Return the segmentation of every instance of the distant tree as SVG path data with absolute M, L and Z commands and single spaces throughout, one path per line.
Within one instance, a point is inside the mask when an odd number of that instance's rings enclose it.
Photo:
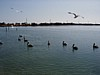
M 39 24 L 35 23 L 31 23 L 31 26 L 37 26 Z

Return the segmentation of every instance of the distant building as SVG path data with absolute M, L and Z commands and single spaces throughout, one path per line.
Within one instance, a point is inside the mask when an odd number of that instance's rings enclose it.
M 26 23 L 21 23 L 22 26 L 31 26 L 31 24 L 24 22 Z
M 7 23 L 4 22 L 0 23 L 0 26 L 6 26 L 6 24 Z
M 15 23 L 15 26 L 20 26 L 20 23 Z
M 10 26 L 14 26 L 14 23 L 8 23 L 5 25 Z
M 26 23 L 21 23 L 22 26 L 26 26 Z

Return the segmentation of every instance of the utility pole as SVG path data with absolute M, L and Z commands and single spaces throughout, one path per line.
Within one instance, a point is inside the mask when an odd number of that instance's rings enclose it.
M 26 19 L 26 25 L 27 23 L 27 17 Z
M 49 20 L 50 22 L 51 24 L 51 19 Z

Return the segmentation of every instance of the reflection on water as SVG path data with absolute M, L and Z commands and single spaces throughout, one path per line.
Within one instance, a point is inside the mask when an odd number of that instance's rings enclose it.
M 15 27 L 11 28 L 1 27 L 0 30 L 0 39 L 3 43 L 3 45 L 0 45 L 0 75 L 99 75 L 100 73 L 100 48 L 96 49 L 93 49 L 93 43 L 96 43 L 99 47 L 100 45 L 100 27 L 98 26 L 57 26 L 59 27 L 54 26 L 50 27 L 45 27 Z M 35 47 L 29 48 L 31 47 L 27 47 L 27 42 L 24 42 L 24 38 L 22 36 L 21 41 L 18 41 L 19 34 L 25 36 L 25 40 L 26 39 Z M 72 45 L 75 44 L 78 48 L 78 50 L 73 50 Z M 64 40 L 67 44 L 67 46 L 63 46 L 62 43 Z M 48 39 L 50 43 L 49 47 L 48 45 Z

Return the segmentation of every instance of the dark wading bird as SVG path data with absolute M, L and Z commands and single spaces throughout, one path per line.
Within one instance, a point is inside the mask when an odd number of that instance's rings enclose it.
M 48 45 L 49 47 L 50 43 L 48 40 Z
M 97 45 L 96 46 L 94 42 L 93 44 L 93 48 L 99 48 Z
M 22 41 L 21 40 L 23 36 L 21 35 L 19 35 L 18 40 L 18 41 Z
M 78 47 L 75 46 L 75 44 L 72 45 L 73 50 L 78 50 Z
M 34 46 L 28 43 L 30 42 L 27 42 L 27 47 L 32 47 Z
M 21 41 L 20 37 L 19 39 L 18 37 L 18 41 Z
M 67 44 L 63 41 L 62 45 L 65 46 L 67 46 Z
M 76 18 L 80 17 L 84 19 L 85 18 L 81 16 L 71 12 L 68 12 L 68 14 L 70 14 L 74 15 L 74 18 Z
M 19 35 L 19 37 L 24 37 L 21 35 Z
M 1 45 L 4 43 L 0 42 L 0 46 Z
M 29 41 L 25 39 L 25 35 L 24 37 L 24 42 L 28 42 Z

